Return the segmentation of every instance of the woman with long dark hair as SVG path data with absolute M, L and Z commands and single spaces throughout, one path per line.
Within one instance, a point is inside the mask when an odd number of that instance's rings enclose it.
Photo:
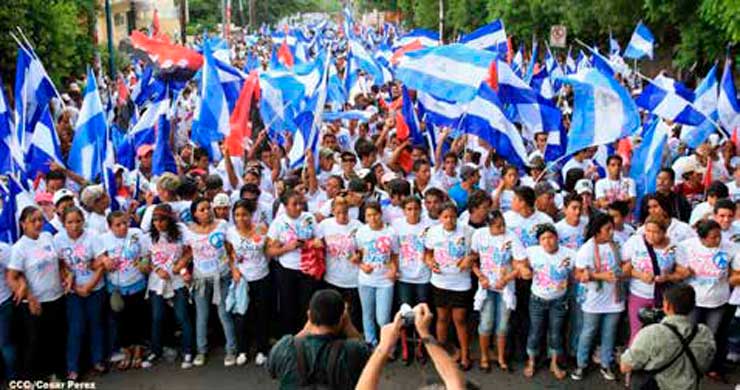
M 94 371 L 101 373 L 106 369 L 103 363 L 104 343 L 103 313 L 106 295 L 104 289 L 104 269 L 102 264 L 95 260 L 96 233 L 85 229 L 85 222 L 83 211 L 74 206 L 64 210 L 62 214 L 62 220 L 65 230 L 58 232 L 54 239 L 55 248 L 63 264 L 68 279 L 69 293 L 67 297 L 67 316 L 68 326 L 67 349 L 67 378 L 75 381 L 79 375 L 79 361 L 86 328 L 89 335 L 90 356 Z
M 8 279 L 15 296 L 16 302 L 23 302 L 21 308 L 26 337 L 22 349 L 24 355 L 21 373 L 22 378 L 45 379 L 52 375 L 62 377 L 64 370 L 64 344 L 65 302 L 59 258 L 54 248 L 53 237 L 47 232 L 42 231 L 43 223 L 42 210 L 34 206 L 28 206 L 22 210 L 19 220 L 23 235 L 12 247 L 11 258 L 8 267 Z
M 625 309 L 625 299 L 622 282 L 623 275 L 619 250 L 613 240 L 614 225 L 610 216 L 599 213 L 593 216 L 587 227 L 586 242 L 577 252 L 575 264 L 576 268 L 576 277 L 585 287 L 583 301 L 581 306 L 583 311 L 583 327 L 579 339 L 577 351 L 577 369 L 570 375 L 575 380 L 581 380 L 588 363 L 592 341 L 599 331 L 601 335 L 601 374 L 607 380 L 612 381 L 616 379 L 612 366 L 614 345 L 620 314 Z
M 183 226 L 177 222 L 176 214 L 169 204 L 163 203 L 154 207 L 152 215 L 152 227 L 149 233 L 151 240 L 150 251 L 151 255 L 152 271 L 149 276 L 148 287 L 152 313 L 151 342 L 151 352 L 144 362 L 145 367 L 152 366 L 163 354 L 162 331 L 165 313 L 169 304 L 173 307 L 176 320 L 181 329 L 181 337 L 182 359 L 181 368 L 186 369 L 192 367 L 193 357 L 193 327 L 188 310 L 189 293 L 183 277 L 187 272 L 186 264 L 188 259 L 192 254 L 190 247 L 183 243 Z

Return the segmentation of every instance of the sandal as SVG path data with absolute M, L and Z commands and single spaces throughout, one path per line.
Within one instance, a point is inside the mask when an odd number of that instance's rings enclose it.
M 532 360 L 528 360 L 526 364 L 523 372 L 524 376 L 529 378 L 533 377 L 535 370 L 535 362 Z
M 464 372 L 465 372 L 469 371 L 472 367 L 472 362 L 468 361 L 467 363 L 463 363 L 462 360 L 458 363 L 460 369 Z
M 479 368 L 481 372 L 488 373 L 492 372 L 491 371 L 491 366 L 489 361 L 487 360 L 480 360 L 479 364 Z
M 552 361 L 550 365 L 550 370 L 557 380 L 562 380 L 566 377 L 567 373 L 565 371 L 560 368 L 556 361 Z
M 508 373 L 512 371 L 508 364 L 499 362 L 498 365 L 499 369 L 504 372 Z
M 133 358 L 131 354 L 129 352 L 125 352 L 125 357 L 117 364 L 116 368 L 121 371 L 123 371 L 127 370 L 131 367 Z

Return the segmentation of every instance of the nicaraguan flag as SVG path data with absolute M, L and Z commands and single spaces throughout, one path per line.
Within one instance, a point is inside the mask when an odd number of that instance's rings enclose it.
M 159 176 L 166 172 L 177 173 L 177 165 L 170 144 L 171 123 L 170 112 L 170 99 L 165 99 L 159 112 L 157 125 L 156 138 L 154 145 L 154 149 L 152 157 L 152 176 Z
M 64 167 L 64 163 L 62 157 L 60 143 L 48 105 L 36 125 L 36 126 L 31 138 L 31 144 L 26 157 L 25 169 L 26 179 L 35 180 L 37 173 L 48 173 L 52 162 Z
M 481 27 L 470 33 L 462 36 L 459 42 L 466 45 L 478 49 L 498 52 L 500 56 L 505 56 L 507 49 L 507 39 L 502 19 L 497 19 L 491 23 Z
M 212 161 L 219 160 L 220 152 L 216 143 L 223 139 L 230 132 L 229 123 L 230 113 L 222 85 L 219 76 L 216 61 L 210 47 L 206 41 L 203 48 L 204 60 L 200 85 L 200 105 L 192 125 L 191 138 L 197 145 L 207 150 Z
M 465 106 L 452 101 L 436 98 L 428 93 L 417 92 L 417 100 L 419 108 L 419 115 L 423 121 L 439 126 L 455 128 L 459 127 L 459 123 L 465 111 Z
M 647 57 L 653 60 L 653 51 L 655 40 L 653 35 L 649 29 L 641 22 L 639 22 L 632 36 L 624 53 L 624 58 L 634 59 L 638 60 Z
M 681 133 L 681 140 L 694 149 L 704 142 L 710 134 L 716 130 L 716 128 L 712 121 L 717 122 L 718 118 L 717 106 L 718 100 L 717 64 L 715 64 L 700 83 L 693 93 L 695 96 L 693 103 L 695 108 L 707 117 L 699 126 L 684 126 Z
M 638 110 L 628 91 L 613 78 L 608 77 L 596 69 L 588 69 L 563 78 L 563 82 L 572 84 L 574 92 L 574 105 L 570 131 L 568 135 L 568 145 L 566 153 L 571 154 L 590 146 L 607 144 L 634 133 L 640 126 L 640 118 Z
M 644 195 L 655 192 L 657 175 L 660 172 L 663 152 L 670 130 L 666 123 L 658 117 L 653 117 L 649 125 L 643 130 L 641 144 L 634 150 L 630 172 L 630 176 L 635 182 L 638 202 Z
M 36 124 L 40 119 L 44 110 L 52 98 L 59 95 L 51 80 L 40 61 L 33 51 L 24 47 L 19 47 L 17 56 L 15 85 L 14 89 L 15 111 L 15 136 L 23 154 L 27 152 L 30 145 L 31 134 L 35 128 Z
M 732 65 L 731 59 L 729 57 L 725 63 L 722 78 L 720 82 L 719 99 L 718 97 L 717 108 L 719 116 L 719 123 L 731 134 L 740 127 L 740 104 L 738 103 L 735 85 L 733 80 Z
M 471 100 L 476 96 L 478 88 L 481 82 L 489 78 L 490 65 L 496 58 L 496 54 L 488 51 L 478 50 L 459 44 L 452 44 L 431 48 L 423 49 L 405 54 L 405 59 L 396 68 L 396 78 L 409 88 L 433 95 L 438 98 L 459 102 L 466 102 Z
M 642 93 L 635 99 L 635 103 L 640 107 L 666 120 L 669 120 L 681 124 L 693 126 L 698 126 L 706 119 L 705 115 L 698 111 L 683 97 L 672 91 L 666 91 L 651 81 L 645 87 Z
M 82 105 L 75 128 L 75 133 L 68 159 L 68 168 L 75 172 L 92 183 L 101 173 L 100 169 L 105 152 L 107 128 L 104 109 L 101 101 L 96 79 L 93 71 L 89 67 L 87 75 L 87 83 Z
M 5 174 L 13 171 L 13 166 L 23 165 L 23 156 L 21 152 L 20 147 L 16 145 L 17 139 L 13 134 L 13 125 L 4 92 L 2 81 L 0 79 L 0 174 Z
M 514 125 L 506 117 L 502 108 L 502 104 L 497 95 L 486 82 L 482 82 L 477 96 L 468 104 L 467 114 L 463 122 L 463 127 L 467 133 L 475 135 L 486 141 L 496 150 L 497 154 L 503 157 L 508 161 L 520 167 L 526 166 L 527 154 L 522 137 Z
M 426 47 L 431 47 L 439 45 L 439 33 L 434 31 L 419 28 L 411 31 L 402 37 L 396 39 L 393 45 L 394 49 L 404 46 L 418 40 L 420 44 Z

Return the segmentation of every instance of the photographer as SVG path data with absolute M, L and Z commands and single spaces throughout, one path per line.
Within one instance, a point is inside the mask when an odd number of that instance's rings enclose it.
M 367 345 L 361 341 L 362 337 L 353 326 L 341 295 L 333 290 L 320 290 L 313 295 L 309 303 L 308 320 L 303 329 L 297 335 L 286 335 L 273 346 L 268 361 L 268 369 L 272 377 L 280 380 L 280 389 L 290 389 L 317 386 L 324 386 L 331 389 L 348 389 L 355 388 L 359 374 L 367 361 L 371 352 Z
M 695 305 L 695 292 L 691 286 L 681 285 L 668 290 L 663 295 L 663 310 L 666 316 L 660 323 L 647 326 L 640 330 L 629 348 L 621 357 L 620 369 L 624 373 L 632 373 L 632 389 L 697 389 L 700 378 L 709 366 L 717 348 L 711 331 L 705 324 L 693 325 L 689 317 Z
M 373 390 L 379 388 L 380 374 L 399 337 L 402 326 L 410 326 L 411 315 L 413 312 L 413 322 L 427 352 L 442 380 L 446 389 L 464 389 L 467 385 L 463 373 L 457 367 L 454 361 L 434 338 L 429 329 L 433 319 L 433 315 L 426 303 L 421 303 L 414 308 L 412 313 L 403 314 L 399 311 L 392 322 L 382 327 L 379 344 L 368 361 L 357 384 L 356 389 L 361 390 Z

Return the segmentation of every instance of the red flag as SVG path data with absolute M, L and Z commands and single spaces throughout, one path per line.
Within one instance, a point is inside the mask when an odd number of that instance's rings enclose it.
M 288 68 L 292 68 L 294 64 L 294 59 L 289 47 L 287 43 L 287 38 L 285 38 L 278 51 L 278 61 L 282 63 Z
M 158 37 L 160 33 L 160 24 L 158 15 L 158 11 L 155 7 L 152 22 L 152 36 L 154 37 Z
M 251 138 L 252 134 L 251 109 L 252 102 L 255 97 L 259 99 L 260 90 L 259 89 L 259 79 L 257 71 L 252 71 L 245 81 L 230 118 L 230 132 L 225 141 L 231 156 L 242 156 L 244 152 L 244 147 L 243 143 L 245 138 Z
M 122 75 L 119 75 L 117 81 L 117 86 L 118 96 L 117 105 L 120 106 L 125 105 L 129 97 L 129 92 Z
M 492 90 L 497 91 L 498 91 L 498 82 L 497 65 L 496 60 L 493 60 L 490 65 L 489 68 L 489 74 L 488 83 Z
M 514 56 L 513 46 L 512 42 L 512 38 L 510 35 L 507 39 L 507 47 L 506 62 L 510 65 Z
M 736 127 L 733 131 L 731 138 L 732 143 L 734 144 L 736 148 L 740 148 L 740 127 Z
M 181 78 L 189 80 L 192 76 L 203 64 L 203 56 L 190 48 L 146 36 L 143 32 L 133 31 L 130 36 L 132 47 L 138 52 L 146 55 L 148 61 L 154 64 L 160 72 L 167 74 L 176 74 L 181 75 Z
M 425 46 L 417 39 L 410 43 L 403 46 L 396 50 L 393 54 L 391 58 L 391 64 L 396 65 L 405 54 L 411 52 L 425 48 Z
M 707 156 L 707 161 L 708 159 L 705 175 L 703 179 L 703 185 L 705 190 L 708 189 L 712 182 L 712 167 L 713 165 L 712 160 L 710 156 Z

